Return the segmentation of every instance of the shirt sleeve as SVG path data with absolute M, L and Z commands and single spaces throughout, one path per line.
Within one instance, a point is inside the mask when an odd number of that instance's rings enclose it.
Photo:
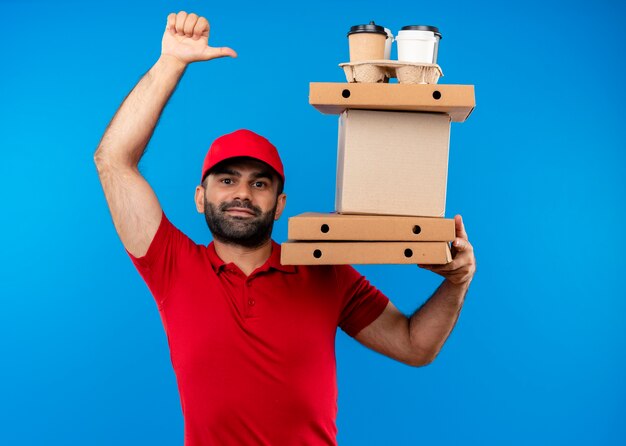
M 150 290 L 160 309 L 168 296 L 174 281 L 177 276 L 177 269 L 183 261 L 182 257 L 186 249 L 194 244 L 190 239 L 171 223 L 163 211 L 158 229 L 145 255 L 141 257 L 136 257 L 126 250 L 131 260 Z
M 342 291 L 343 295 L 343 303 L 340 315 L 339 326 L 344 332 L 353 337 L 380 316 L 385 309 L 389 301 L 387 297 L 375 287 L 370 284 L 368 280 L 351 266 L 347 265 L 337 265 L 335 267 L 339 287 Z

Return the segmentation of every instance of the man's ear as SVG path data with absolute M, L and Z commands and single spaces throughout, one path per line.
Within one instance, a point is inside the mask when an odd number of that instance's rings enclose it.
M 205 209 L 205 189 L 202 185 L 198 185 L 195 191 L 195 195 L 194 199 L 198 213 L 204 213 Z
M 279 219 L 286 205 L 286 197 L 287 197 L 285 193 L 281 193 L 278 197 L 277 199 L 277 203 L 275 215 L 274 219 L 277 220 Z

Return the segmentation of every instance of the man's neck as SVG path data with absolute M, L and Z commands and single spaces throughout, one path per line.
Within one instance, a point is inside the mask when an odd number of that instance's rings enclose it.
M 217 254 L 224 263 L 234 263 L 247 276 L 251 274 L 256 269 L 264 264 L 270 256 L 272 249 L 272 243 L 270 238 L 261 246 L 254 248 L 249 248 L 238 245 L 224 243 L 214 238 L 215 250 Z

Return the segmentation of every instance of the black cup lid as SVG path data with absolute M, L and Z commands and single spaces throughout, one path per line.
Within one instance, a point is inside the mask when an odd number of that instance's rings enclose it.
M 349 31 L 348 36 L 352 34 L 361 33 L 370 33 L 381 34 L 387 36 L 387 34 L 383 26 L 377 25 L 372 20 L 369 24 L 352 26 Z
M 427 31 L 431 31 L 441 39 L 443 37 L 442 36 L 438 28 L 433 26 L 423 25 L 409 25 L 401 28 L 401 30 L 412 30 Z

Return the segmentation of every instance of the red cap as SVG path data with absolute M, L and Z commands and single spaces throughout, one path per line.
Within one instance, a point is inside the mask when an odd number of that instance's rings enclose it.
M 276 147 L 265 138 L 249 130 L 241 129 L 222 136 L 218 138 L 213 142 L 208 151 L 203 164 L 201 182 L 212 167 L 225 160 L 236 157 L 248 157 L 256 159 L 265 163 L 272 167 L 281 178 L 284 184 L 285 179 L 283 166 Z

